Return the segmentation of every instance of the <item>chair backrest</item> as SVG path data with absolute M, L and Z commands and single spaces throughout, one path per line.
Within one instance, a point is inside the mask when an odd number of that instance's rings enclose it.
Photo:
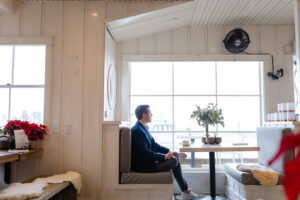
M 291 128 L 278 127 L 258 127 L 257 130 L 257 143 L 260 148 L 260 150 L 258 153 L 258 162 L 262 165 L 267 165 L 267 164 L 273 157 L 277 152 L 279 148 L 281 140 L 282 137 L 286 135 L 293 134 L 293 132 Z M 291 159 L 295 157 L 294 151 L 291 150 L 286 153 L 277 160 L 272 164 L 271 168 L 281 173 L 283 173 L 284 172 L 283 167 L 284 163 Z
M 122 173 L 130 172 L 131 170 L 131 132 L 130 128 L 126 127 L 121 127 L 120 130 L 119 150 L 120 150 L 119 155 L 119 171 Z

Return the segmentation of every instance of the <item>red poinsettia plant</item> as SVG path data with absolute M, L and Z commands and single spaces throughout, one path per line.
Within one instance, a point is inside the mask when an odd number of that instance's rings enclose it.
M 38 125 L 34 123 L 29 123 L 28 121 L 12 120 L 7 123 L 1 131 L 5 136 L 7 134 L 11 137 L 9 138 L 14 138 L 14 130 L 24 130 L 24 131 L 27 135 L 29 140 L 42 140 L 47 133 L 46 129 L 48 127 L 42 124 Z

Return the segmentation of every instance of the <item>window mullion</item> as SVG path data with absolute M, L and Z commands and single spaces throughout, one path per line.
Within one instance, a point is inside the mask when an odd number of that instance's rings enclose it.
M 259 98 L 260 114 L 260 125 L 262 125 L 262 123 L 265 118 L 265 114 L 264 113 L 266 112 L 263 112 L 263 107 L 262 103 L 263 105 L 262 89 L 262 70 L 263 66 L 262 68 L 263 63 L 261 62 L 260 61 L 258 65 L 259 75 Z
M 217 107 L 218 109 L 218 79 L 217 72 L 218 74 L 217 67 L 217 63 L 216 61 L 214 67 L 215 65 L 215 99 Z M 221 163 L 221 160 L 220 155 L 217 151 L 216 155 L 217 167 L 218 169 Z M 218 132 L 218 125 L 216 125 L 216 133 L 214 133 L 218 136 L 219 135 Z
M 12 64 L 12 74 L 11 85 L 15 84 L 14 83 L 14 74 L 15 60 L 15 46 L 14 44 L 13 49 Z
M 11 86 L 9 86 L 8 90 L 9 88 L 9 95 L 8 108 L 8 120 L 11 120 Z
M 13 50 L 12 54 L 13 52 L 12 59 L 12 68 L 11 83 L 9 85 L 9 95 L 8 110 L 8 120 L 11 120 L 11 103 L 12 87 L 11 87 L 14 83 L 14 72 L 15 56 L 15 45 L 13 45 Z
M 215 62 L 215 86 L 216 86 L 215 90 L 216 88 L 215 92 L 216 96 L 215 95 L 216 100 L 215 98 L 216 104 L 217 106 L 218 104 L 218 80 L 217 71 L 218 73 L 217 68 L 217 62 Z M 218 124 L 216 127 L 216 135 L 218 135 Z
M 45 85 L 11 85 L 7 84 L 9 85 L 0 85 L 0 88 L 45 88 Z
M 174 102 L 174 62 L 172 62 L 172 113 L 173 111 L 172 118 L 172 126 L 173 126 L 172 130 L 173 128 L 172 133 L 172 148 L 174 152 L 175 133 L 174 134 L 175 129 L 174 131 L 175 126 L 174 115 L 175 115 Z

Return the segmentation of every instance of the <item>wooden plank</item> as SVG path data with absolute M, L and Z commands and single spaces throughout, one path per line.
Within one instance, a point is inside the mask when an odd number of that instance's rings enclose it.
M 165 31 L 156 34 L 156 53 L 159 55 L 167 55 L 171 54 L 171 35 L 170 31 Z
M 154 35 L 149 35 L 151 36 L 147 36 L 139 38 L 139 54 L 142 55 L 151 55 L 155 54 L 155 49 L 154 45 L 155 43 L 155 39 Z
M 227 52 L 222 41 L 224 40 L 225 36 L 224 32 L 224 28 L 220 26 L 210 26 L 212 27 L 208 27 L 207 42 L 208 50 L 208 54 L 226 54 Z
M 121 51 L 123 55 L 133 55 L 138 54 L 138 47 L 137 43 L 138 45 L 137 39 L 132 39 L 134 40 L 127 40 L 123 42 L 122 43 L 122 49 Z
M 248 47 L 245 51 L 249 53 L 259 53 L 259 41 L 260 43 L 259 38 L 259 30 L 258 26 L 253 26 L 254 25 L 250 26 L 245 26 L 241 28 L 246 31 L 248 34 L 250 38 L 250 43 Z
M 70 185 L 70 182 L 64 182 L 62 183 L 50 184 L 46 187 L 45 187 L 43 192 L 41 196 L 37 198 L 32 199 L 34 200 L 47 200 L 51 198 L 55 195 L 59 193 L 61 191 L 66 188 Z
M 279 94 L 278 92 L 279 84 L 278 80 L 273 80 L 265 74 L 272 71 L 272 66 L 270 62 L 269 65 L 265 66 L 264 67 L 263 73 L 264 81 L 265 103 L 265 112 L 268 113 L 275 112 L 277 109 L 277 104 L 279 101 Z M 261 26 L 259 30 L 260 34 L 260 52 L 263 53 L 270 53 L 274 55 L 274 61 L 275 67 L 277 64 L 276 60 L 277 61 L 275 52 L 276 48 L 275 41 L 276 43 L 275 35 L 275 31 L 274 26 Z
M 207 53 L 206 40 L 206 31 L 207 31 L 206 27 L 194 26 L 192 27 L 191 28 L 191 49 L 190 53 L 193 54 L 197 54 L 202 55 Z
M 44 152 L 44 154 L 40 162 L 40 174 L 54 174 L 59 172 L 60 162 L 60 150 L 61 136 L 60 138 L 62 132 L 61 127 L 61 118 L 62 100 L 61 96 L 62 92 L 62 59 L 63 58 L 62 49 L 63 13 L 63 1 L 52 1 L 43 4 L 42 35 L 49 35 L 53 36 L 52 56 L 51 63 L 51 104 L 50 119 L 51 123 L 49 126 L 50 133 L 46 139 L 42 141 L 42 145 Z
M 41 24 L 42 14 L 41 10 L 42 2 L 29 2 L 24 4 L 23 9 L 21 25 L 21 35 L 40 35 L 41 31 Z
M 294 26 L 288 25 L 279 25 L 281 26 L 277 26 L 277 39 L 278 47 L 279 47 L 277 51 L 278 53 L 278 64 L 275 69 L 283 68 L 284 72 L 284 76 L 279 79 L 279 86 L 280 102 L 277 103 L 289 102 L 293 102 L 294 100 L 293 76 L 293 68 L 292 55 L 286 55 L 284 51 L 284 47 L 287 45 L 291 45 L 292 46 L 293 41 L 295 37 Z
M 113 19 L 122 18 L 126 17 L 127 15 L 127 2 L 126 2 L 108 1 L 106 4 L 106 19 L 109 21 Z
M 30 150 L 27 152 L 8 152 L 8 150 L 0 150 L 0 164 L 2 163 L 6 163 L 16 161 L 20 161 L 27 160 L 33 158 L 40 157 L 42 155 L 43 151 L 43 149 L 32 149 L 34 150 Z
M 186 27 L 182 27 L 174 30 L 174 36 L 173 41 L 172 41 L 174 45 L 173 46 L 173 50 L 174 54 L 179 54 L 184 55 L 188 54 L 188 35 L 188 28 Z
M 91 1 L 86 3 L 85 8 L 85 35 L 84 58 L 84 86 L 83 128 L 83 133 L 82 162 L 82 173 L 83 177 L 82 184 L 84 186 L 82 189 L 82 199 L 97 199 L 97 192 L 99 189 L 97 186 L 97 180 L 95 177 L 101 176 L 101 171 L 97 165 L 98 157 L 100 157 L 98 150 L 99 144 L 98 139 L 100 130 L 99 123 L 101 118 L 99 113 L 103 113 L 103 108 L 101 103 L 101 86 L 98 82 L 102 82 L 103 60 L 101 55 L 103 55 L 104 37 L 105 25 L 103 21 L 99 20 L 99 17 L 93 16 L 93 13 L 103 13 L 105 2 L 95 2 Z
M 1 150 L 0 153 L 0 164 L 5 163 L 11 162 L 19 160 L 19 156 L 18 153 L 8 153 L 7 150 Z
M 137 200 L 150 200 L 150 190 L 128 190 L 128 192 L 127 190 L 125 194 L 124 192 L 124 196 L 127 197 L 124 199 Z
M 22 4 L 16 2 L 16 10 L 14 13 L 10 14 L 10 13 L 2 15 L 2 30 L 1 35 L 12 36 L 19 35 L 20 33 L 20 24 L 21 6 Z
M 127 4 L 127 10 L 129 15 L 134 14 L 132 13 L 142 12 L 144 10 L 148 9 L 150 6 L 150 1 L 129 1 Z
M 33 150 L 29 150 L 29 152 L 27 152 L 19 153 L 19 160 L 21 161 L 30 159 L 38 157 L 41 157 L 43 153 L 43 149 L 31 149 Z
M 84 32 L 85 28 L 84 17 L 84 2 L 70 2 L 64 2 L 63 23 L 64 23 L 63 34 L 63 84 L 62 119 L 65 127 L 70 125 L 72 130 L 70 134 L 63 134 L 62 143 L 62 155 L 61 160 L 62 172 L 67 169 L 81 172 L 82 166 L 82 133 L 83 93 L 83 66 Z

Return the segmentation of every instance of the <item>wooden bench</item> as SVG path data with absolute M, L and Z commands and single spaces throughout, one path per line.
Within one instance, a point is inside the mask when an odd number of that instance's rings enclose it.
M 66 181 L 62 183 L 52 183 L 48 184 L 48 186 L 43 189 L 43 192 L 41 196 L 37 198 L 31 199 L 34 200 L 77 200 L 77 191 L 71 182 L 67 181 Z M 45 178 L 49 176 L 40 176 L 33 178 L 23 182 L 25 183 L 29 183 L 33 182 L 36 178 Z
M 11 173 L 11 162 L 18 161 L 22 161 L 38 157 L 42 156 L 43 150 L 44 149 L 33 149 L 26 152 L 8 152 L 8 150 L 0 150 L 0 164 L 4 164 L 4 181 L 7 185 L 8 184 L 10 183 Z
M 286 199 L 282 185 L 280 184 L 281 176 L 279 177 L 279 181 L 277 185 L 271 186 L 264 186 L 259 184 L 254 178 L 252 174 L 245 172 L 241 172 L 236 169 L 236 164 L 226 164 L 225 167 L 226 182 L 225 191 L 226 196 L 231 199 L 240 200 L 254 200 L 258 199 L 271 200 L 275 199 L 278 200 L 284 200 Z M 260 151 L 258 153 L 258 164 L 266 166 L 268 162 L 274 155 L 279 147 L 282 136 L 293 134 L 292 128 L 270 127 L 257 127 L 257 142 L 260 147 Z M 271 168 L 278 172 L 279 174 L 283 174 L 283 164 L 294 157 L 294 151 L 289 151 L 272 165 Z
M 116 122 L 103 122 L 102 131 L 103 131 L 102 142 L 103 153 L 102 154 L 102 168 L 101 189 L 100 194 L 102 199 L 108 200 L 112 199 L 141 200 L 173 200 L 173 183 L 162 184 L 154 183 L 148 183 L 144 184 L 136 183 L 128 184 L 120 183 L 120 153 L 120 130 L 119 126 L 120 122 Z
M 64 182 L 62 183 L 50 184 L 45 188 L 44 189 L 43 194 L 39 197 L 32 200 L 77 200 L 77 192 L 73 185 L 69 182 Z
M 77 200 L 77 192 L 73 185 L 69 182 L 63 182 L 65 183 L 50 184 L 45 188 L 43 193 L 40 197 L 33 199 L 36 200 Z M 26 152 L 8 152 L 8 150 L 0 150 L 0 164 L 5 164 L 5 170 L 4 175 L 5 183 L 10 183 L 10 176 L 11 162 L 28 160 L 34 158 L 42 156 L 43 150 L 41 149 L 33 149 Z M 24 182 L 28 183 L 31 182 L 36 178 L 33 178 Z

